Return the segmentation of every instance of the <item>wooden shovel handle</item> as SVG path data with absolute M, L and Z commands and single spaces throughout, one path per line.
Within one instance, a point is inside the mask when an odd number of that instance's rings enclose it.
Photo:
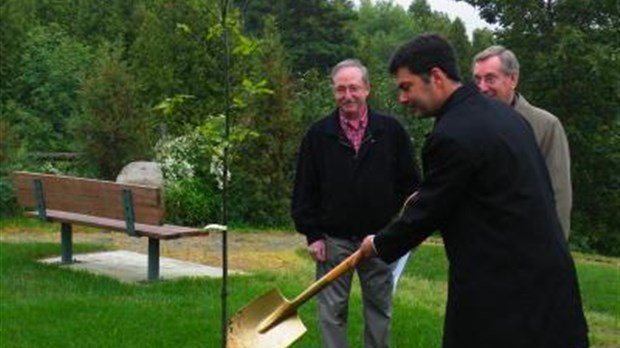
M 318 280 L 312 284 L 294 299 L 291 302 L 291 307 L 296 308 L 300 306 L 319 292 L 333 281 L 356 266 L 361 261 L 361 254 L 359 249 L 352 254 Z

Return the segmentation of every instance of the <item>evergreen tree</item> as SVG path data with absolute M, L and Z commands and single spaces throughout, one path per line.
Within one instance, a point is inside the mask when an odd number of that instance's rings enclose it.
M 270 93 L 259 96 L 239 115 L 240 123 L 256 132 L 257 136 L 241 144 L 234 164 L 233 173 L 239 174 L 231 185 L 235 193 L 231 205 L 235 207 L 233 218 L 237 221 L 252 221 L 260 225 L 279 226 L 290 225 L 289 212 L 293 171 L 294 155 L 301 137 L 298 121 L 294 119 L 292 108 L 294 101 L 294 82 L 291 71 L 290 62 L 276 27 L 274 17 L 268 17 L 266 21 L 257 56 L 257 65 L 262 67 L 262 76 Z
M 305 1 L 287 0 L 272 1 L 268 0 L 254 0 L 249 3 L 245 17 L 247 31 L 257 36 L 264 28 L 264 19 L 268 14 L 275 17 L 282 37 L 282 41 L 292 61 L 293 71 L 297 73 L 302 73 L 313 68 L 326 71 L 343 58 L 352 55 L 356 43 L 353 34 L 352 25 L 356 17 L 352 2 L 347 0 L 309 0 Z
M 152 134 L 152 127 L 149 122 L 147 116 L 136 97 L 137 91 L 134 78 L 120 58 L 122 51 L 115 47 L 102 46 L 97 55 L 98 59 L 93 72 L 83 81 L 80 92 L 81 112 L 72 123 L 72 128 L 82 154 L 83 162 L 88 166 L 101 178 L 114 180 L 124 165 L 134 160 L 147 160 L 151 158 L 150 149 L 153 143 Z

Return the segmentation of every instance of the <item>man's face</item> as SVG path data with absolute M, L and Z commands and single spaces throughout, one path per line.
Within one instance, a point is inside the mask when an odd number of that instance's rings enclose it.
M 361 70 L 355 67 L 343 67 L 333 76 L 333 91 L 335 100 L 338 106 L 345 116 L 349 118 L 354 118 L 359 117 L 361 107 L 366 104 L 366 100 L 370 92 L 370 86 L 364 82 L 362 77 L 363 75 Z
M 511 104 L 514 98 L 514 90 L 516 87 L 518 80 L 518 74 L 507 74 L 502 71 L 500 58 L 496 56 L 491 57 L 474 63 L 473 71 L 475 83 L 482 92 L 488 96 L 495 98 L 507 104 Z
M 400 67 L 395 74 L 395 81 L 399 90 L 398 95 L 398 101 L 412 111 L 416 116 L 423 117 L 431 116 L 441 107 L 441 103 L 431 77 L 425 79 L 421 76 L 410 72 L 407 67 Z

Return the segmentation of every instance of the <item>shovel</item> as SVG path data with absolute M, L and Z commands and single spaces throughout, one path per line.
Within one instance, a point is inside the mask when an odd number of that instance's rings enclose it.
M 360 260 L 360 254 L 358 250 L 310 286 L 290 302 L 277 289 L 273 289 L 252 301 L 232 317 L 229 323 L 227 337 L 227 348 L 284 348 L 288 347 L 301 337 L 307 330 L 297 313 L 298 308 L 332 282 L 346 272 L 355 267 Z

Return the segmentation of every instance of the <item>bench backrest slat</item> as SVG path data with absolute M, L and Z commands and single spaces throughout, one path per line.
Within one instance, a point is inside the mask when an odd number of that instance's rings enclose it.
M 131 189 L 134 208 L 135 223 L 162 225 L 165 212 L 161 189 L 156 187 L 119 183 L 83 178 L 27 172 L 14 172 L 13 177 L 19 204 L 28 208 L 36 208 L 36 201 L 33 180 L 38 179 L 42 182 L 45 204 L 47 209 L 71 212 L 116 219 L 125 220 L 123 205 L 123 188 Z

